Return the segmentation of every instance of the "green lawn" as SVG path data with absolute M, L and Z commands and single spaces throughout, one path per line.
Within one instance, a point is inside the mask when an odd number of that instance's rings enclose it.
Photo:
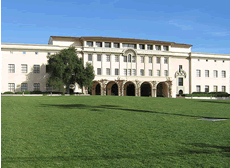
M 138 167 L 183 167 L 187 168 L 192 167 L 230 167 L 230 101 L 171 99 L 166 98 L 132 97 L 94 96 L 87 97 L 73 96 L 50 97 L 44 96 L 42 97 L 2 97 L 1 141 L 2 167 L 24 168 L 41 167 L 72 167 L 76 168 L 117 167 L 133 168 Z M 217 118 L 227 118 L 229 120 L 213 122 L 196 120 L 204 117 Z

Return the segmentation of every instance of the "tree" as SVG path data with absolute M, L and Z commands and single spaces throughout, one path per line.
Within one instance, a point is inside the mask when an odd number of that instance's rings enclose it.
M 94 78 L 94 74 L 92 65 L 88 63 L 86 65 L 84 68 L 83 59 L 78 57 L 76 53 L 75 47 L 69 47 L 68 49 L 64 49 L 60 51 L 60 52 L 53 55 L 48 56 L 47 59 L 48 57 L 47 73 L 49 74 L 48 83 L 48 84 L 53 86 L 54 89 L 57 89 L 62 90 L 64 85 L 66 86 L 66 90 L 69 94 L 69 88 L 70 84 L 73 84 L 78 83 L 81 88 L 85 87 L 84 86 L 88 87 Z M 90 69 L 91 71 L 88 70 Z

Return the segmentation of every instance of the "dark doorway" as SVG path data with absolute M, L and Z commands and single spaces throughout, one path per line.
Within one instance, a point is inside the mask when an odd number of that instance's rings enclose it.
M 134 84 L 128 84 L 127 86 L 127 90 L 126 95 L 129 96 L 135 96 L 135 88 Z
M 74 94 L 74 90 L 73 89 L 69 89 L 69 94 Z
M 183 93 L 183 91 L 181 90 L 179 90 L 179 95 L 182 95 Z
M 157 97 L 164 97 L 163 94 L 163 84 L 161 83 L 160 82 L 157 86 Z
M 111 95 L 116 95 L 117 97 L 118 93 L 118 88 L 117 84 L 113 84 L 111 88 Z
M 100 84 L 97 84 L 95 90 L 95 94 L 97 95 L 101 95 L 101 88 Z
M 141 86 L 141 96 L 149 96 L 147 97 L 151 96 L 151 88 L 150 84 L 146 83 L 143 83 Z

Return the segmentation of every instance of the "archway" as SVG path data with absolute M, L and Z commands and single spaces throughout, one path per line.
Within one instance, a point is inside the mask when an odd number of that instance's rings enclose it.
M 179 90 L 179 95 L 182 95 L 183 94 L 183 90 Z
M 91 91 L 92 95 L 101 95 L 101 86 L 99 82 L 95 81 L 94 80 L 92 87 L 91 86 Z
M 113 95 L 118 96 L 118 85 L 113 81 L 112 81 L 108 83 L 106 87 L 106 95 Z
M 130 82 L 126 82 L 128 83 L 125 83 L 124 90 L 125 88 L 124 95 L 125 96 L 135 96 L 135 87 L 134 83 Z
M 168 87 L 166 83 L 164 82 L 160 82 L 157 86 L 157 97 L 168 97 Z
M 147 96 L 147 97 L 151 96 L 151 86 L 148 82 L 144 82 L 143 84 L 142 82 L 141 89 L 141 96 Z

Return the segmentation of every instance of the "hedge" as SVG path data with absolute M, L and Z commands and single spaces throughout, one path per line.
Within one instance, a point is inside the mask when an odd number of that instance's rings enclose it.
M 13 92 L 7 91 L 7 92 L 2 93 L 4 94 L 15 94 Z

